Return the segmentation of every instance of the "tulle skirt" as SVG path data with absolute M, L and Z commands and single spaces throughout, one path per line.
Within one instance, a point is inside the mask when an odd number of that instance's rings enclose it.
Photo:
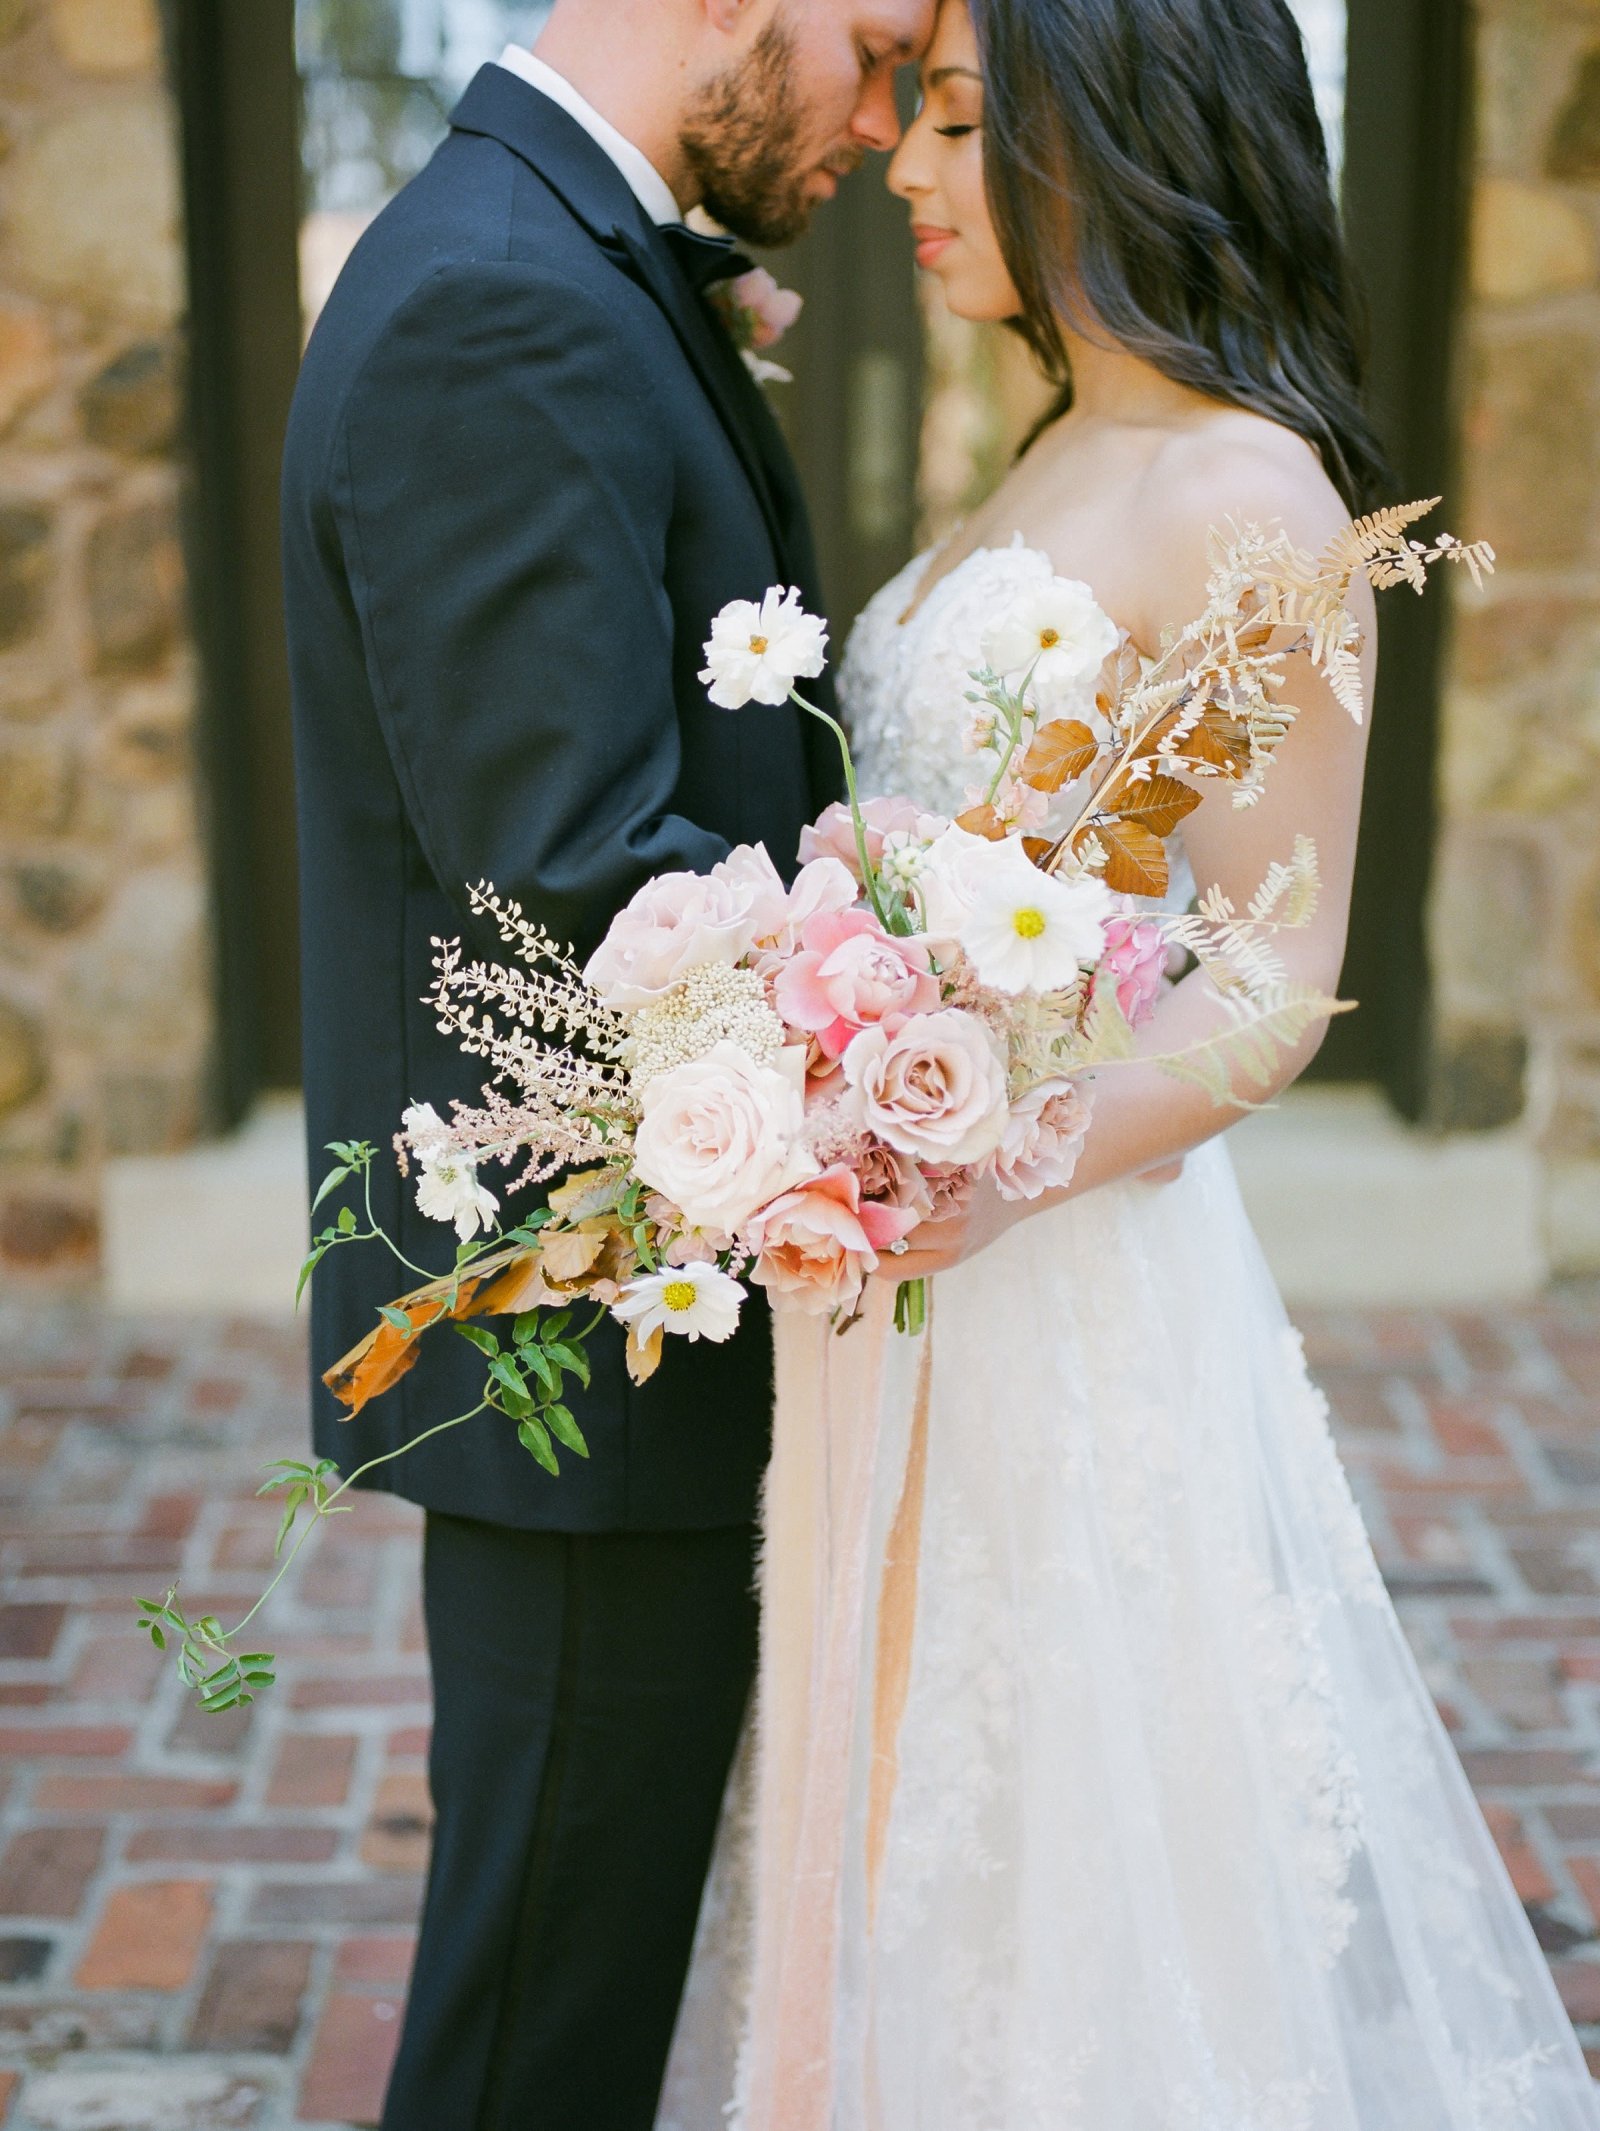
M 661 2131 L 982 2131 L 1597 2131 L 1600 2107 L 1549 1974 L 1396 1621 L 1294 1335 L 1254 1241 L 1222 1143 L 1212 1142 L 1170 1187 L 1114 1186 L 1031 1219 L 932 1287 L 929 1330 L 916 1340 L 892 1332 L 884 1285 L 865 1320 L 840 1337 L 814 1318 L 780 1320 L 776 1441 L 766 1498 L 763 1653 L 750 1764 L 734 1783 L 660 2120 Z

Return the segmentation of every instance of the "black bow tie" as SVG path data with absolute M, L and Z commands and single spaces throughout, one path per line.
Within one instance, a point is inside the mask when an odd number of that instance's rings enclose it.
M 659 232 L 693 287 L 702 293 L 717 283 L 751 271 L 753 262 L 737 250 L 731 237 L 704 234 L 682 223 L 670 223 L 659 226 Z

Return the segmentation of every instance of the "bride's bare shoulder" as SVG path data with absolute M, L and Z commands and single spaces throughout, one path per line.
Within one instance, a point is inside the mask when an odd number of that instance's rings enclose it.
M 1204 604 L 1209 533 L 1230 521 L 1270 528 L 1280 524 L 1299 545 L 1316 552 L 1347 522 L 1350 514 L 1312 446 L 1290 430 L 1243 410 L 1221 409 L 1204 421 L 1172 433 L 1151 456 L 1131 501 L 1130 515 L 1142 560 L 1139 602 L 1143 626 L 1154 632 L 1185 619 Z

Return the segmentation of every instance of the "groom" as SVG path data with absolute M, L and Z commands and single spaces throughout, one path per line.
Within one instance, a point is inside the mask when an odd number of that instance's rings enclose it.
M 712 865 L 733 843 L 762 841 L 787 864 L 802 825 L 835 791 L 826 735 L 787 707 L 731 718 L 711 707 L 695 677 L 713 613 L 779 582 L 820 604 L 803 506 L 779 433 L 706 293 L 743 263 L 680 219 L 696 203 L 748 242 L 790 241 L 864 151 L 895 145 L 894 71 L 929 35 L 933 0 L 558 0 L 534 54 L 512 48 L 468 87 L 443 146 L 358 245 L 311 338 L 284 460 L 284 534 L 299 787 L 308 1126 L 314 1172 L 335 1136 L 387 1143 L 407 1102 L 472 1098 L 481 1075 L 422 1007 L 436 937 L 501 960 L 506 948 L 466 911 L 466 886 L 486 879 L 584 956 L 648 874 Z M 630 1387 L 613 1325 L 593 1340 L 594 1384 L 578 1411 L 593 1454 L 550 1480 L 491 1415 L 383 1468 L 379 1481 L 426 1507 L 425 1612 L 437 1707 L 430 1773 L 438 1819 L 423 1927 L 385 2131 L 649 2131 L 754 1653 L 752 1529 L 771 1398 L 769 1328 L 754 1306 L 732 1344 L 684 1346 L 645 1390 Z M 397 1390 L 348 1423 L 316 1386 L 316 1445 L 346 1469 L 477 1403 L 482 1358 L 441 1335 Z M 361 1336 L 401 1273 L 375 1254 L 334 1251 L 314 1281 L 313 1353 L 320 1372 Z M 447 1263 L 454 1238 L 421 1219 L 391 1163 L 377 1164 L 376 1215 L 415 1261 Z

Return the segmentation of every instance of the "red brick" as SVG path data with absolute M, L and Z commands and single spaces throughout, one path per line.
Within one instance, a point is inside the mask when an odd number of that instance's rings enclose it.
M 1491 1417 L 1497 1408 L 1492 1401 L 1468 1399 L 1429 1399 L 1428 1406 L 1433 1433 L 1441 1448 L 1450 1456 L 1502 1458 L 1506 1455 L 1507 1445 Z
M 297 1682 L 290 1695 L 290 1706 L 299 1709 L 392 1707 L 427 1703 L 431 1695 L 426 1673 L 374 1674 L 307 1679 Z
M 112 1891 L 93 1937 L 74 1975 L 79 1989 L 176 1991 L 184 1988 L 192 1976 L 209 1927 L 212 1905 L 210 1883 L 200 1880 L 173 1880 L 127 1884 Z
M 287 2053 L 294 2047 L 310 1975 L 313 1947 L 305 1941 L 237 1940 L 219 1944 L 188 2034 L 188 2046 L 196 2050 Z
M 378 2121 L 385 2087 L 399 2041 L 401 2002 L 397 1996 L 376 1997 L 339 1990 L 329 1995 L 298 2098 L 297 2121 L 372 2125 Z
M 1552 1963 L 1552 1970 L 1564 2005 L 1573 2023 L 1581 2025 L 1600 2021 L 1600 1964 L 1576 1961 L 1558 1961 Z
M 61 1603 L 41 1603 L 0 1604 L 0 1659 L 45 1659 L 51 1656 L 67 1611 Z
M 1580 1802 L 1553 1802 L 1542 1808 L 1544 1818 L 1553 1835 L 1561 1842 L 1600 1842 L 1600 1799 Z
M 103 1848 L 103 1836 L 99 1829 L 70 1825 L 30 1829 L 15 1836 L 0 1860 L 0 1916 L 75 1917 L 90 1880 L 98 1868 Z
M 87 1775 L 62 1773 L 43 1777 L 33 1799 L 38 1810 L 49 1812 L 98 1814 L 201 1810 L 229 1805 L 237 1794 L 237 1783 L 223 1780 L 189 1779 L 147 1775 Z
M 0 2123 L 8 2121 L 10 2105 L 22 2074 L 12 2071 L 0 2071 Z
M 112 1758 L 125 1754 L 132 1741 L 132 1733 L 127 1727 L 55 1724 L 32 1727 L 0 1724 L 0 1758 L 27 1760 L 64 1757 Z
M 53 1691 L 49 1682 L 13 1682 L 0 1684 L 0 1707 L 43 1707 L 53 1699 Z
M 144 1635 L 104 1633 L 95 1636 L 74 1667 L 69 1684 L 69 1696 L 76 1701 L 142 1702 L 169 1660 Z
M 408 1980 L 416 1944 L 415 1935 L 410 1933 L 360 1936 L 342 1941 L 337 1948 L 334 1973 L 336 1982 L 354 1985 L 389 1985 L 400 1989 Z
M 223 1822 L 177 1823 L 141 1829 L 130 1838 L 125 1854 L 129 1862 L 170 1862 L 223 1865 L 242 1863 L 310 1864 L 331 1861 L 338 1847 L 339 1833 L 334 1828 L 298 1825 L 242 1825 Z
M 1551 1748 L 1471 1749 L 1461 1757 L 1473 1785 L 1495 1789 L 1569 1785 L 1584 1781 L 1587 1758 L 1575 1752 Z
M 1600 1924 L 1600 1859 L 1584 1857 L 1570 1857 L 1566 1860 L 1567 1868 L 1597 1923 Z
M 426 1778 L 420 1773 L 391 1771 L 382 1777 L 360 1848 L 361 1860 L 374 1870 L 385 1872 L 423 1872 L 427 1866 L 433 1816 Z
M 174 1540 L 186 1539 L 192 1530 L 202 1504 L 202 1497 L 189 1493 L 166 1493 L 149 1497 L 137 1527 L 141 1536 Z
M 347 1796 L 358 1742 L 353 1736 L 342 1734 L 292 1733 L 284 1737 L 266 1794 L 268 1806 L 306 1808 L 331 1807 L 343 1804 Z
M 1548 1902 L 1554 1898 L 1555 1889 L 1543 1865 L 1527 1839 L 1521 1821 L 1509 1807 L 1491 1802 L 1484 1807 L 1484 1813 L 1519 1898 L 1524 1902 Z
M 388 1755 L 391 1760 L 410 1759 L 425 1759 L 429 1753 L 431 1741 L 431 1726 L 423 1725 L 398 1728 L 388 1736 Z

